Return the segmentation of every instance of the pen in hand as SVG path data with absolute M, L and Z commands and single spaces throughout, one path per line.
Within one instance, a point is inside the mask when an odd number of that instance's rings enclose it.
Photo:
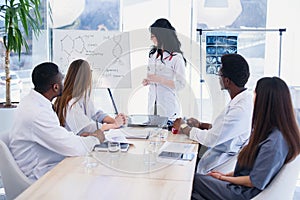
M 97 118 L 95 121 L 96 122 L 96 126 L 97 130 L 99 129 L 98 122 Z
M 171 120 L 177 119 L 176 118 L 177 113 L 175 113 L 170 117 L 168 118 Z

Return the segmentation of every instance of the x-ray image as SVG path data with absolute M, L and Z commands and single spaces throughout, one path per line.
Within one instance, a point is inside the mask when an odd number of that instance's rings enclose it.
M 207 45 L 215 45 L 216 43 L 216 36 L 208 36 L 206 41 Z
M 222 45 L 226 45 L 227 43 L 227 37 L 225 36 L 217 36 L 217 44 Z
M 217 49 L 217 53 L 218 55 L 222 55 L 226 53 L 226 47 L 222 46 L 218 46 Z
M 221 56 L 217 56 L 217 63 L 220 64 L 221 64 Z
M 213 56 L 207 56 L 206 59 L 206 63 L 209 64 L 216 64 L 217 62 L 217 57 Z
M 237 53 L 237 47 L 235 46 L 228 46 L 230 47 L 226 47 L 226 53 L 230 54 Z
M 214 46 L 207 46 L 206 49 L 206 53 L 209 54 L 216 54 L 216 47 Z
M 218 72 L 221 67 L 221 59 L 222 55 L 227 54 L 237 53 L 237 50 L 238 38 L 237 34 L 220 33 L 216 32 L 211 32 L 206 34 L 206 73 L 209 74 L 214 74 L 218 73 Z
M 230 45 L 237 45 L 237 36 L 228 36 L 227 39 L 227 44 Z
M 207 65 L 206 68 L 206 73 L 209 74 L 216 74 L 217 73 L 217 69 L 215 65 Z

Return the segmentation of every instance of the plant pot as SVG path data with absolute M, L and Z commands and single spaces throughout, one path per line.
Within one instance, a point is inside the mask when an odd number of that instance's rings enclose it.
M 8 131 L 12 128 L 15 115 L 17 108 L 18 107 L 10 108 L 6 108 L 0 107 L 0 132 L 7 131 Z

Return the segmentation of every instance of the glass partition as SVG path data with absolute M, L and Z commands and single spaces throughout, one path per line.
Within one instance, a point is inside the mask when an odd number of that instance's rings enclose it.
M 147 88 L 142 87 L 141 81 L 146 74 L 149 50 L 152 45 L 148 28 L 157 18 L 167 18 L 176 29 L 181 42 L 184 55 L 187 60 L 186 71 L 187 88 L 179 93 L 182 110 L 182 115 L 194 117 L 211 122 L 229 99 L 227 93 L 220 90 L 217 79 L 213 74 L 207 73 L 207 66 L 214 62 L 218 63 L 219 53 L 225 49 L 221 46 L 216 48 L 216 53 L 209 58 L 207 46 L 207 33 L 203 33 L 201 45 L 199 39 L 199 34 L 195 28 L 210 29 L 220 29 L 266 28 L 267 8 L 267 0 L 243 1 L 239 0 L 221 1 L 191 0 L 187 1 L 175 0 L 154 0 L 150 1 L 132 0 L 42 0 L 41 13 L 43 20 L 43 26 L 39 39 L 28 38 L 30 50 L 27 54 L 24 50 L 20 60 L 12 53 L 11 69 L 21 81 L 17 81 L 20 86 L 12 100 L 17 101 L 32 88 L 31 77 L 32 66 L 44 61 L 54 61 L 55 49 L 61 49 L 60 45 L 55 42 L 55 31 L 98 31 L 105 32 L 109 31 L 124 32 L 129 33 L 129 48 L 131 75 L 131 88 L 112 88 L 112 93 L 119 111 L 129 114 L 147 114 Z M 277 75 L 273 69 L 270 73 L 266 68 L 278 68 L 279 33 L 251 32 L 242 32 L 238 31 L 229 33 L 237 35 L 237 52 L 245 56 L 251 67 L 251 77 L 246 87 L 253 89 L 258 78 L 265 75 Z M 94 98 L 96 106 L 103 109 L 109 113 L 115 113 L 107 89 L 94 88 Z M 3 46 L 0 45 L 1 51 L 0 73 L 3 73 Z M 2 84 L 0 81 L 0 102 L 4 97 Z M 200 61 L 200 46 L 203 56 Z M 0 19 L 0 26 L 3 26 L 3 19 Z M 68 42 L 72 43 L 74 38 Z M 256 16 L 254 20 L 252 15 Z
M 27 94 L 32 87 L 31 78 L 31 74 L 34 60 L 43 60 L 42 57 L 47 57 L 47 52 L 47 48 L 43 47 L 46 51 L 42 51 L 40 50 L 41 54 L 35 54 L 34 49 L 34 42 L 35 38 L 31 31 L 29 31 L 29 35 L 26 39 L 29 49 L 27 53 L 24 47 L 22 50 L 20 60 L 18 54 L 11 52 L 10 62 L 11 78 L 12 78 L 11 83 L 11 98 L 12 102 L 19 102 L 22 97 Z M 0 83 L 0 102 L 5 101 L 5 90 L 4 55 L 5 51 L 2 38 L 4 36 L 0 29 L 1 38 L 0 43 L 0 74 L 1 78 Z M 45 32 L 47 29 L 47 20 L 48 16 L 47 12 L 47 0 L 41 0 L 40 11 L 42 22 L 41 32 Z M 0 21 L 0 27 L 4 27 L 4 20 L 1 16 Z M 46 40 L 43 40 L 44 45 L 47 43 Z M 0 4 L 5 1 L 1 0 Z

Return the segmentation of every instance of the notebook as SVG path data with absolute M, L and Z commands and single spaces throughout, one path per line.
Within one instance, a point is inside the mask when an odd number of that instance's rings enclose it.
M 167 124 L 168 118 L 168 117 L 161 116 L 157 115 L 129 115 L 128 124 L 129 127 L 134 127 L 138 126 L 147 127 L 157 127 L 160 125 Z

